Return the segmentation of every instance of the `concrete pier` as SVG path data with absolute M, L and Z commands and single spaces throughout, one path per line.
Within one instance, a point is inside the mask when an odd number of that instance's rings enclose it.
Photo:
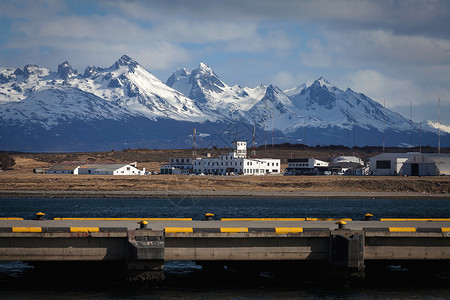
M 159 280 L 164 278 L 164 262 L 174 260 L 194 261 L 203 265 L 214 262 L 224 265 L 251 262 L 293 262 L 316 263 L 326 266 L 330 275 L 346 277 L 364 277 L 365 263 L 370 262 L 450 262 L 450 219 L 403 219 L 376 221 L 362 221 L 300 218 L 294 219 L 224 219 L 220 221 L 193 221 L 189 219 L 155 219 L 145 218 L 123 219 L 81 219 L 27 220 L 2 218 L 0 222 L 0 260 L 15 260 L 35 263 L 76 261 L 83 262 L 122 262 L 130 280 Z

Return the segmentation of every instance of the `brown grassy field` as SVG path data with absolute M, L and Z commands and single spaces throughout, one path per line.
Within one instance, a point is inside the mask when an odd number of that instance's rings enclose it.
M 18 174 L 3 172 L 0 176 L 0 190 L 35 190 L 58 191 L 80 191 L 84 190 L 101 191 L 173 191 L 177 190 L 188 191 L 278 191 L 289 192 L 312 191 L 385 192 L 405 192 L 443 194 L 450 194 L 450 178 L 442 177 L 417 178 L 413 177 L 360 177 L 338 176 L 212 176 L 162 175 L 140 176 L 102 176 L 86 175 Z

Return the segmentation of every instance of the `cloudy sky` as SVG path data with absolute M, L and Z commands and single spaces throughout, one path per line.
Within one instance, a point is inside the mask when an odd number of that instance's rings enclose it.
M 413 120 L 417 122 L 427 119 L 437 120 L 437 99 L 441 98 L 441 121 L 450 125 L 450 1 L 418 0 L 399 1 L 329 0 L 300 1 L 288 0 L 203 0 L 145 1 L 35 0 L 23 1 L 1 0 L 0 5 L 0 67 L 22 67 L 26 64 L 36 64 L 56 70 L 59 63 L 67 60 L 82 73 L 89 64 L 107 68 L 123 54 L 128 54 L 164 82 L 175 69 L 184 67 L 191 69 L 204 62 L 211 66 L 222 80 L 231 85 L 252 86 L 260 84 L 274 84 L 283 89 L 291 88 L 322 76 L 341 89 L 351 88 L 366 95 L 409 118 L 411 101 L 413 106 Z

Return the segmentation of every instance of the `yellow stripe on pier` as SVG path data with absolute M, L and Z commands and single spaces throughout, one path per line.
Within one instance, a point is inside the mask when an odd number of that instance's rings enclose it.
M 220 232 L 223 233 L 246 233 L 248 232 L 248 228 L 236 227 L 233 227 L 229 228 L 220 228 Z
M 37 233 L 42 232 L 42 228 L 40 227 L 12 227 L 12 232 L 21 233 Z
M 0 220 L 23 220 L 23 218 L 13 217 L 1 217 Z
M 143 220 L 152 221 L 192 221 L 192 218 L 55 218 L 52 220 L 70 220 L 99 221 L 139 221 Z
M 352 219 L 350 218 L 306 218 L 306 221 L 352 221 Z
M 277 234 L 297 233 L 299 233 L 303 232 L 303 228 L 297 227 L 276 227 L 275 230 Z
M 450 232 L 450 228 L 441 228 L 442 232 Z
M 305 221 L 305 218 L 221 218 L 221 221 Z
M 389 227 L 389 231 L 392 232 L 416 232 L 416 228 L 412 227 Z
M 165 230 L 166 233 L 193 233 L 193 228 L 189 227 L 166 227 Z
M 99 232 L 99 227 L 70 227 L 70 232 L 86 233 L 95 232 Z

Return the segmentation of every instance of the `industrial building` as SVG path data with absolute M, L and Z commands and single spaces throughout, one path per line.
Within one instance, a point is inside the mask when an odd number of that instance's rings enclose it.
M 288 166 L 286 169 L 286 175 L 314 175 L 325 174 L 328 170 L 329 163 L 317 159 L 311 158 L 301 158 L 299 159 L 288 159 Z
M 72 163 L 67 163 L 57 164 L 52 167 L 45 172 L 48 174 L 69 174 L 102 175 L 142 175 L 146 174 L 145 168 L 142 170 L 137 169 L 137 163 L 112 163 L 94 164 L 76 163 L 70 162 Z
M 432 154 L 412 152 L 408 153 L 384 153 L 370 158 L 370 164 L 369 169 L 371 175 L 393 175 L 416 176 L 431 176 L 450 175 L 450 154 Z
M 406 160 L 403 165 L 403 175 L 412 176 L 433 176 L 450 175 L 450 154 L 415 154 Z
M 183 175 L 192 174 L 193 170 L 193 162 L 192 158 L 170 158 L 170 163 L 165 165 L 160 168 L 160 174 L 172 174 L 176 175 L 183 174 Z

